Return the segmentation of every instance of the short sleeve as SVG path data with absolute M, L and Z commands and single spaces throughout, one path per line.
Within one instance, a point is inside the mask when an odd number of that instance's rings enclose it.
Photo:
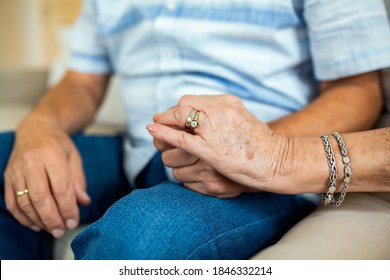
M 383 0 L 360 0 L 356 1 L 350 0 L 306 0 L 304 8 L 304 17 L 307 25 L 310 44 L 310 48 L 314 69 L 315 75 L 318 80 L 331 80 L 354 75 L 385 68 L 390 66 L 390 30 L 389 21 Z
M 96 20 L 97 16 L 95 9 L 95 4 L 93 0 L 85 0 L 83 6 L 81 14 L 75 23 L 72 29 L 70 48 L 69 68 L 76 71 L 97 74 L 107 74 L 112 72 L 112 66 L 103 40 L 99 34 L 98 29 L 98 25 Z

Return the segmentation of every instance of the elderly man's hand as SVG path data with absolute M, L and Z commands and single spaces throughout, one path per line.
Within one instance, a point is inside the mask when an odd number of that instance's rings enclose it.
M 75 228 L 79 221 L 79 213 L 77 202 L 84 205 L 89 203 L 90 199 L 86 192 L 85 180 L 80 156 L 75 146 L 67 134 L 43 121 L 27 121 L 17 130 L 14 148 L 4 174 L 5 182 L 5 198 L 7 208 L 15 218 L 23 225 L 29 227 L 35 231 L 46 230 L 57 238 L 61 237 L 67 229 Z

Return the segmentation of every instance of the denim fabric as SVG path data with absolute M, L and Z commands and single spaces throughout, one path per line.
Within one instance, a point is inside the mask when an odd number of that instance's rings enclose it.
M 230 199 L 221 199 L 202 195 L 189 190 L 180 185 L 166 180 L 160 153 L 155 155 L 136 180 L 137 186 L 132 192 L 122 168 L 122 137 L 92 136 L 75 135 L 73 139 L 82 157 L 87 180 L 88 192 L 93 202 L 87 207 L 80 207 L 81 222 L 91 222 L 96 221 L 75 238 L 72 245 L 76 258 L 81 259 L 246 259 L 263 248 L 277 241 L 289 228 L 306 215 L 316 206 L 298 196 L 266 193 L 246 194 Z M 4 197 L 4 181 L 1 175 L 0 181 L 2 193 L 0 207 L 0 259 L 47 259 L 51 257 L 51 236 L 45 232 L 37 233 L 20 225 L 5 208 Z M 14 133 L 1 133 L 0 138 L 0 169 L 4 171 L 14 140 Z
M 200 194 L 187 189 L 180 185 L 167 180 L 154 187 L 134 191 L 113 205 L 100 220 L 88 227 L 73 240 L 72 247 L 77 259 L 246 259 L 267 246 L 274 243 L 293 225 L 312 210 L 314 204 L 296 196 L 283 195 L 267 193 L 251 194 L 246 194 L 230 199 L 221 199 Z
M 80 207 L 80 218 L 82 223 L 95 221 L 102 216 L 109 206 L 129 192 L 131 190 L 122 167 L 122 137 L 118 136 L 112 137 L 75 135 L 72 139 L 75 143 L 83 159 L 83 165 L 86 177 L 88 189 L 88 193 L 91 197 L 92 201 L 90 205 L 86 207 Z M 3 175 L 14 141 L 14 133 L 10 132 L 6 133 L 0 133 L 0 187 L 1 191 L 0 202 L 0 259 L 50 259 L 52 254 L 52 236 L 44 232 L 37 233 L 19 224 L 5 208 L 4 193 L 4 180 Z

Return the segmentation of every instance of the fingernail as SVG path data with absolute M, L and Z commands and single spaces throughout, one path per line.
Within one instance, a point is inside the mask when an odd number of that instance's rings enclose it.
M 61 229 L 54 229 L 51 233 L 56 239 L 61 238 L 65 233 L 65 231 Z
M 67 221 L 65 222 L 68 229 L 73 229 L 77 227 L 77 222 L 73 219 L 67 219 L 69 220 L 65 220 Z
M 40 232 L 41 230 L 41 228 L 37 227 L 39 226 L 34 225 L 30 227 L 30 229 L 36 232 Z
M 149 132 L 153 132 L 152 133 L 157 131 L 157 126 L 152 124 L 148 125 L 146 127 Z

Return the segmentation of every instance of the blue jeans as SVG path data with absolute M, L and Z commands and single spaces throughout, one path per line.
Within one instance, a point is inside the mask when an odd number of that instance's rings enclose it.
M 314 209 L 313 204 L 297 196 L 266 193 L 246 194 L 230 199 L 221 199 L 196 193 L 166 179 L 160 153 L 156 155 L 136 180 L 137 186 L 132 192 L 122 168 L 122 137 L 75 135 L 73 139 L 83 159 L 89 193 L 93 202 L 88 207 L 80 207 L 81 222 L 94 222 L 73 240 L 72 247 L 77 259 L 246 259 L 262 249 L 276 242 L 288 229 Z M 1 259 L 35 259 L 50 258 L 52 238 L 45 232 L 37 233 L 20 225 L 5 209 L 3 191 L 4 183 L 0 176 L 1 191 L 0 233 Z M 14 137 L 12 133 L 2 133 L 0 137 L 0 171 L 4 169 L 12 147 Z

